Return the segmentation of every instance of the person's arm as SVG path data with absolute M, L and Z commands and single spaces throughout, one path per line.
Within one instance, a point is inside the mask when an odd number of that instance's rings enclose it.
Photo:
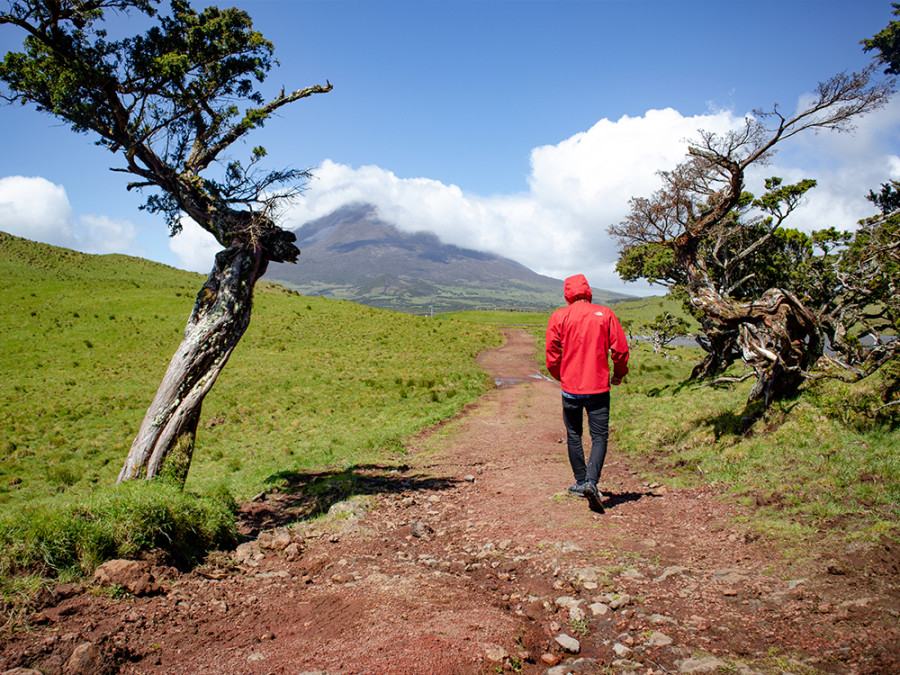
M 615 386 L 621 384 L 628 371 L 629 349 L 624 331 L 619 321 L 613 313 L 609 322 L 610 354 L 613 364 L 613 371 L 610 379 L 610 383 Z
M 560 380 L 560 370 L 562 354 L 562 348 L 558 324 L 551 315 L 546 332 L 545 345 L 545 359 L 547 368 L 551 376 L 558 381 Z

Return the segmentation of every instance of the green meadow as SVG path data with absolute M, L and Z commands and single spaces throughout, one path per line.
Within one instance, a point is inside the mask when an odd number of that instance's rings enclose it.
M 703 352 L 697 348 L 667 348 L 668 358 L 654 355 L 649 344 L 638 344 L 632 356 L 630 375 L 616 391 L 613 432 L 618 451 L 649 459 L 650 477 L 676 485 L 715 483 L 743 504 L 754 508 L 753 527 L 783 537 L 793 546 L 831 541 L 838 546 L 848 538 L 878 539 L 881 535 L 897 536 L 900 511 L 900 441 L 896 421 L 869 419 L 862 408 L 853 410 L 846 401 L 872 399 L 874 381 L 850 386 L 832 381 L 810 384 L 796 400 L 774 404 L 762 419 L 751 425 L 744 412 L 751 381 L 735 386 L 701 386 L 687 378 Z M 732 376 L 745 372 L 743 365 L 732 367 Z
M 50 577 L 75 578 L 105 559 L 159 546 L 185 566 L 200 559 L 210 549 L 235 545 L 234 505 L 262 491 L 301 483 L 311 493 L 331 490 L 333 499 L 358 491 L 358 469 L 374 465 L 387 469 L 403 462 L 405 441 L 422 429 L 451 416 L 493 385 L 473 363 L 478 352 L 500 345 L 503 326 L 520 325 L 536 335 L 536 358 L 541 361 L 546 314 L 517 312 L 464 312 L 429 318 L 365 307 L 351 302 L 302 296 L 273 284 L 259 283 L 252 323 L 205 402 L 193 465 L 184 492 L 161 481 L 112 486 L 142 417 L 177 346 L 203 277 L 124 255 L 92 256 L 30 242 L 0 233 L 0 467 L 0 599 L 8 600 Z M 805 542 L 896 536 L 900 499 L 900 449 L 895 418 L 873 418 L 871 403 L 876 380 L 851 386 L 828 381 L 810 385 L 798 399 L 774 406 L 764 419 L 749 427 L 743 415 L 749 381 L 734 387 L 700 387 L 687 379 L 701 350 L 679 347 L 657 356 L 647 344 L 634 343 L 628 379 L 613 392 L 612 451 L 640 458 L 648 479 L 679 485 L 715 483 L 731 498 L 754 507 L 749 526 L 777 535 L 801 552 Z M 680 312 L 677 301 L 653 298 L 614 306 L 621 320 L 642 323 L 663 311 Z
M 174 500 L 159 497 L 157 488 L 111 489 L 144 413 L 179 342 L 203 277 L 124 255 L 92 256 L 0 235 L 0 300 L 4 308 L 0 324 L 0 517 L 0 570 L 37 567 L 47 573 L 86 571 L 100 558 L 146 547 L 148 538 L 126 532 L 73 532 L 55 537 L 82 551 L 58 550 L 46 522 L 77 529 L 99 527 L 101 511 L 115 520 L 178 530 L 192 525 L 176 507 L 163 525 L 148 516 Z M 270 283 L 258 284 L 252 323 L 205 402 L 183 508 L 210 522 L 200 540 L 211 546 L 233 538 L 233 524 L 225 523 L 222 507 L 278 485 L 282 476 L 326 469 L 336 471 L 402 457 L 404 438 L 455 413 L 493 385 L 491 380 L 473 364 L 476 353 L 502 343 L 498 332 L 490 327 L 378 310 L 348 302 L 305 297 Z
M 500 326 L 545 327 L 551 312 L 502 311 L 498 310 L 467 310 L 438 315 L 442 319 L 451 319 L 473 323 Z

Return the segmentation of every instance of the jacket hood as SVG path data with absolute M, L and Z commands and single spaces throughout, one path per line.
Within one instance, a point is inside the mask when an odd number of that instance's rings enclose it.
M 584 275 L 580 274 L 565 278 L 564 289 L 564 296 L 568 304 L 571 304 L 577 300 L 582 299 L 586 299 L 589 303 L 592 299 L 592 291 Z

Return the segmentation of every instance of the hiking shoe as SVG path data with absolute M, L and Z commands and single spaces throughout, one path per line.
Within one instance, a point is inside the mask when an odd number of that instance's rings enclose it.
M 595 483 L 588 482 L 584 489 L 583 494 L 587 499 L 590 509 L 598 513 L 604 513 L 604 509 L 602 505 L 602 496 Z
M 578 481 L 568 488 L 568 492 L 578 495 L 583 497 L 585 488 L 588 484 L 587 481 Z

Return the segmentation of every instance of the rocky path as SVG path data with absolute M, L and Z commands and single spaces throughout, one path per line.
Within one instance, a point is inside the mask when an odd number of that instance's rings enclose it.
M 900 673 L 898 554 L 889 544 L 855 547 L 799 568 L 786 563 L 774 544 L 741 525 L 743 511 L 710 489 L 677 489 L 641 480 L 643 467 L 615 453 L 615 417 L 629 413 L 613 407 L 612 444 L 602 479 L 606 514 L 592 514 L 584 501 L 565 492 L 572 479 L 565 455 L 558 386 L 537 376 L 531 337 L 511 329 L 507 345 L 480 358 L 499 385 L 457 419 L 415 440 L 403 465 L 358 467 L 351 478 L 361 496 L 334 504 L 328 516 L 284 528 L 306 504 L 290 490 L 262 495 L 245 507 L 246 526 L 255 536 L 230 556 L 219 556 L 187 576 L 151 562 L 111 565 L 105 569 L 107 580 L 134 589 L 139 596 L 114 597 L 79 586 L 60 587 L 34 619 L 33 630 L 7 642 L 0 651 L 0 669 L 35 668 L 44 673 L 300 674 L 603 673 Z

